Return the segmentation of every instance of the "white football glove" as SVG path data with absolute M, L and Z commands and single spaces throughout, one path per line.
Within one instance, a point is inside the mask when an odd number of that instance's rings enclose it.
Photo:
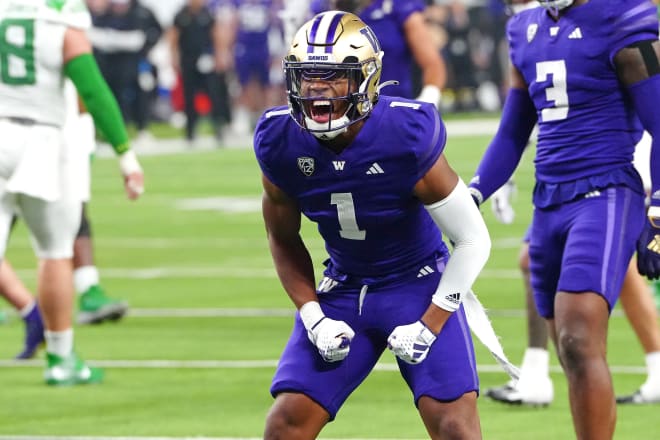
M 350 350 L 350 344 L 355 334 L 351 327 L 343 321 L 339 321 L 324 317 L 314 328 L 308 331 L 308 337 L 312 343 L 316 346 L 323 359 L 328 362 L 335 362 L 343 360 L 348 354 Z
M 346 322 L 334 320 L 325 316 L 322 311 L 318 302 L 310 301 L 301 307 L 300 312 L 301 318 L 307 330 L 307 334 L 309 339 L 317 348 L 323 359 L 328 362 L 335 362 L 343 360 L 348 354 L 350 350 L 350 344 L 355 334 L 353 330 Z
M 491 195 L 491 208 L 494 215 L 499 222 L 505 224 L 511 224 L 515 217 L 515 213 L 511 204 L 511 200 L 516 190 L 516 186 L 514 180 L 510 180 Z
M 411 364 L 418 364 L 425 360 L 427 356 L 432 343 L 436 340 L 436 336 L 420 321 L 411 324 L 399 326 L 394 329 L 388 338 L 388 348 L 399 358 L 405 362 Z
M 433 85 L 425 85 L 420 92 L 420 93 L 416 98 L 416 100 L 431 103 L 437 107 L 435 108 L 439 108 L 441 99 L 441 91 L 437 86 Z

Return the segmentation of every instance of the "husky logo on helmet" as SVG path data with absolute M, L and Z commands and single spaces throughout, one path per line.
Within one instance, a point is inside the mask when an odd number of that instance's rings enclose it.
M 328 11 L 317 15 L 301 27 L 295 36 L 284 62 L 289 107 L 292 118 L 301 126 L 322 140 L 329 140 L 346 131 L 347 127 L 367 117 L 378 100 L 383 53 L 376 37 L 372 30 L 354 14 L 338 11 Z M 302 86 L 314 82 L 331 83 L 348 81 L 348 92 L 343 96 L 328 96 L 320 92 L 311 92 Z M 337 115 L 345 106 L 346 110 L 341 115 Z

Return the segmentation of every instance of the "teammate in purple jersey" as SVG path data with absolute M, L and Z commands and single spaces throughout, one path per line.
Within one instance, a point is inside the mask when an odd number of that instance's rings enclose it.
M 540 0 L 544 7 L 523 11 L 510 19 L 507 30 L 512 66 L 511 85 L 499 129 L 484 156 L 471 185 L 474 198 L 480 203 L 509 179 L 519 161 L 534 124 L 538 121 L 539 131 L 536 159 L 536 184 L 533 197 L 535 208 L 532 224 L 530 247 L 531 282 L 538 311 L 548 322 L 550 332 L 569 383 L 569 395 L 576 434 L 579 439 L 609 439 L 613 436 L 616 420 L 615 400 L 606 355 L 608 316 L 618 297 L 626 270 L 637 241 L 638 270 L 651 279 L 660 276 L 660 148 L 656 145 L 660 136 L 660 115 L 653 110 L 660 98 L 660 72 L 657 16 L 653 4 L 647 0 Z M 644 215 L 644 193 L 641 180 L 632 164 L 634 145 L 641 136 L 642 125 L 652 136 L 654 145 L 651 159 L 652 197 L 647 220 Z
M 424 0 L 314 0 L 311 7 L 314 12 L 331 9 L 343 10 L 358 15 L 374 32 L 380 41 L 385 61 L 381 77 L 382 81 L 398 81 L 383 90 L 384 95 L 411 98 L 416 97 L 413 82 L 413 74 L 415 63 L 421 68 L 422 89 L 415 99 L 433 103 L 438 107 L 441 96 L 441 90 L 446 84 L 446 68 L 442 58 L 434 45 L 423 14 L 426 6 Z
M 282 355 L 270 388 L 275 401 L 266 419 L 264 439 L 315 439 L 327 422 L 333 420 L 343 403 L 368 375 L 386 348 L 393 352 L 431 438 L 482 438 L 477 408 L 478 380 L 472 341 L 461 302 L 488 258 L 490 247 L 489 233 L 466 187 L 451 168 L 443 155 L 447 133 L 436 109 L 428 103 L 379 96 L 382 50 L 372 30 L 353 14 L 333 10 L 316 16 L 300 28 L 284 61 L 289 106 L 270 109 L 260 119 L 254 137 L 255 153 L 263 173 L 263 213 L 271 252 L 282 286 L 298 309 L 291 337 Z M 302 214 L 317 224 L 329 254 L 323 279 L 316 289 L 312 260 L 299 232 Z M 451 257 L 442 239 L 440 228 L 455 245 Z

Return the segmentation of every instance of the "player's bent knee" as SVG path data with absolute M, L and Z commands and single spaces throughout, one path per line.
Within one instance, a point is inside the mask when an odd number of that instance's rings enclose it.
M 567 372 L 571 372 L 578 375 L 585 367 L 590 357 L 591 352 L 589 339 L 586 335 L 582 335 L 571 332 L 566 331 L 558 333 L 557 342 L 558 354 L 563 365 Z
M 426 396 L 419 399 L 419 409 L 425 424 L 432 439 L 481 439 L 481 431 L 476 402 L 476 393 L 471 392 L 465 394 L 458 399 L 452 402 L 441 402 Z
M 303 394 L 293 393 L 283 393 L 278 395 L 266 418 L 266 425 L 264 435 L 264 440 L 279 440 L 283 439 L 292 440 L 310 440 L 315 439 L 318 434 L 329 419 L 329 415 L 324 409 L 311 399 Z

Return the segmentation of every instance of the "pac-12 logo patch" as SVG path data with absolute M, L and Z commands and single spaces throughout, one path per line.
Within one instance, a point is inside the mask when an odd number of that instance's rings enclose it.
M 315 168 L 315 163 L 313 158 L 307 157 L 299 157 L 297 160 L 298 167 L 303 174 L 307 176 L 311 176 L 314 172 Z
M 527 29 L 527 41 L 530 42 L 533 40 L 537 32 L 538 28 L 538 24 L 530 24 Z

